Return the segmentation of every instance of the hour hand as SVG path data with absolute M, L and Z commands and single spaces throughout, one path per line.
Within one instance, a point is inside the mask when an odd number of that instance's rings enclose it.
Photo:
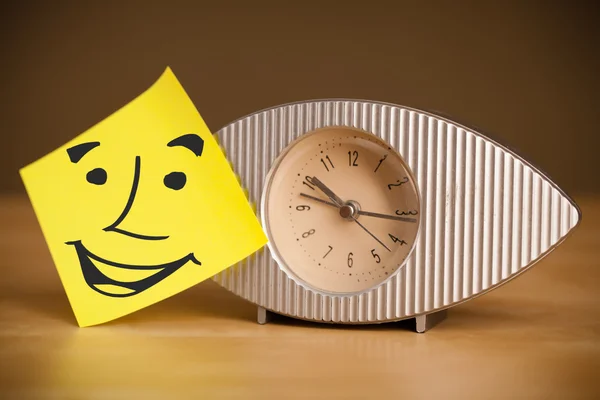
M 344 201 L 339 197 L 323 183 L 315 176 L 313 176 L 311 180 L 312 183 L 316 186 L 334 202 L 338 207 L 342 207 L 344 205 Z

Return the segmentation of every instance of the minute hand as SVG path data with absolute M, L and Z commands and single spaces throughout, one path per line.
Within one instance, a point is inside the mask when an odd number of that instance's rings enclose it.
M 365 211 L 360 210 L 358 213 L 360 215 L 370 216 L 373 217 L 400 221 L 416 223 L 418 219 L 391 215 L 383 214 Z
M 370 216 L 372 217 L 381 218 L 406 222 L 416 223 L 418 219 L 391 215 L 383 214 L 365 211 L 360 210 L 358 213 L 360 215 Z M 304 193 L 300 193 L 301 196 L 312 199 L 319 202 L 332 206 L 337 207 L 337 205 L 332 202 L 313 196 Z

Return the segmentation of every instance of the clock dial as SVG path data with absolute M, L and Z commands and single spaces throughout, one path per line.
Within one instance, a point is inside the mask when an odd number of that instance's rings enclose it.
M 320 292 L 342 294 L 353 294 L 374 288 L 388 279 L 404 264 L 413 249 L 419 228 L 420 214 L 420 197 L 411 171 L 400 155 L 385 142 L 371 134 L 347 127 L 327 127 L 304 135 L 288 146 L 276 161 L 268 177 L 263 198 L 263 221 L 269 240 L 269 246 L 280 267 L 300 284 Z

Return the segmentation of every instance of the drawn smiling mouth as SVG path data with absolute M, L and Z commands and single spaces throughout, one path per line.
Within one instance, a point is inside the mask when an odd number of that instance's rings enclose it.
M 89 287 L 101 294 L 112 297 L 128 297 L 141 293 L 169 276 L 190 261 L 198 265 L 202 265 L 192 253 L 172 262 L 154 265 L 128 265 L 106 260 L 92 253 L 79 241 L 72 241 L 65 244 L 74 246 L 77 254 L 84 278 Z M 114 276 L 112 278 L 106 275 Z

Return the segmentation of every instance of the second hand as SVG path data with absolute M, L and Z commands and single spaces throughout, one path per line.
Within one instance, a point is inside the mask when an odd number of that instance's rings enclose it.
M 367 233 L 372 237 L 387 250 L 390 252 L 392 251 L 380 240 L 374 235 L 363 225 L 355 218 L 353 218 L 354 222 L 355 222 Z

